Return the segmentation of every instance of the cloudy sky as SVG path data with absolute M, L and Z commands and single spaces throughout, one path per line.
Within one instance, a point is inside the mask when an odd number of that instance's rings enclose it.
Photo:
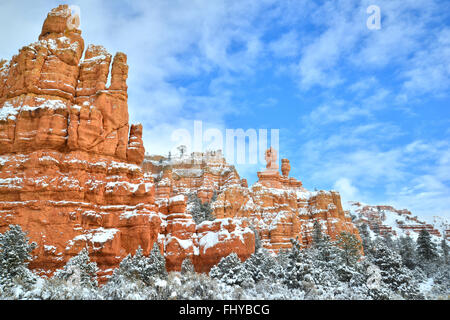
M 195 120 L 202 121 L 203 128 L 232 129 L 279 129 L 279 146 L 281 157 L 291 159 L 291 175 L 300 179 L 308 189 L 337 189 L 345 200 L 357 200 L 372 204 L 391 204 L 399 208 L 407 208 L 422 216 L 450 215 L 450 2 L 429 0 L 279 1 L 272 0 L 236 1 L 203 0 L 119 1 L 74 1 L 70 3 L 81 7 L 81 27 L 86 44 L 102 44 L 112 53 L 119 51 L 127 53 L 130 67 L 129 81 L 129 104 L 131 121 L 143 123 L 146 151 L 151 154 L 166 154 L 180 142 L 172 140 L 172 134 L 180 129 L 193 130 Z M 19 48 L 36 40 L 47 13 L 61 2 L 36 0 L 0 0 L 0 58 L 10 59 Z M 377 5 L 381 11 L 381 29 L 369 29 L 367 7 Z M 260 164 L 237 165 L 240 174 L 252 183 L 257 179 L 256 172 L 264 166 Z

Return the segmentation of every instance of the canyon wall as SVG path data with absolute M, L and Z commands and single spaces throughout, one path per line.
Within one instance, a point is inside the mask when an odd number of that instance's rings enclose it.
M 166 256 L 168 270 L 179 270 L 183 257 L 191 256 L 197 270 L 206 271 L 224 256 L 236 250 L 243 260 L 254 251 L 254 233 L 243 223 L 228 218 L 196 226 L 184 211 L 185 200 L 179 198 L 169 199 L 163 204 L 156 203 L 154 177 L 144 174 L 141 166 L 145 152 L 142 140 L 142 126 L 129 123 L 126 82 L 128 74 L 127 56 L 118 52 L 114 57 L 102 46 L 90 45 L 86 48 L 75 18 L 66 4 L 52 10 L 46 18 L 38 41 L 21 49 L 9 62 L 4 60 L 0 61 L 0 232 L 7 230 L 10 224 L 19 224 L 39 246 L 33 253 L 35 257 L 30 266 L 39 272 L 49 274 L 61 267 L 84 247 L 88 247 L 92 259 L 98 263 L 102 275 L 110 274 L 125 256 L 141 246 L 145 254 L 149 253 L 155 241 L 159 243 L 162 253 Z

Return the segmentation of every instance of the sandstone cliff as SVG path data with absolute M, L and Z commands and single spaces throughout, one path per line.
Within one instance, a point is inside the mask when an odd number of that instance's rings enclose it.
M 291 247 L 291 239 L 297 239 L 305 245 L 310 245 L 312 229 L 315 219 L 321 223 L 323 232 L 329 234 L 333 240 L 342 232 L 349 232 L 359 236 L 358 232 L 349 215 L 343 210 L 339 193 L 332 191 L 319 191 L 311 192 L 302 187 L 302 183 L 289 175 L 290 169 L 290 163 L 288 159 L 282 159 L 281 175 L 279 171 L 276 159 L 268 159 L 267 170 L 258 173 L 259 181 L 249 188 L 245 179 L 240 179 L 234 167 L 226 163 L 221 151 L 201 153 L 193 153 L 189 155 L 174 155 L 170 159 L 160 156 L 149 156 L 144 160 L 143 170 L 156 179 L 156 201 L 163 207 L 168 197 L 180 193 L 187 195 L 195 193 L 204 201 L 210 201 L 213 193 L 217 193 L 217 198 L 212 204 L 214 216 L 219 219 L 232 219 L 245 222 L 257 231 L 263 246 L 274 252 Z M 271 149 L 272 157 L 276 157 L 276 151 Z
M 168 270 L 179 270 L 184 259 L 191 258 L 197 271 L 206 272 L 223 257 L 235 251 L 243 261 L 255 251 L 255 234 L 250 227 L 258 232 L 264 246 L 274 252 L 291 246 L 290 240 L 297 238 L 306 245 L 310 244 L 313 221 L 320 220 L 324 231 L 334 238 L 343 231 L 359 234 L 348 216 L 343 210 L 338 192 L 312 192 L 304 189 L 301 182 L 289 176 L 290 162 L 282 158 L 280 175 L 275 150 L 269 149 L 267 155 L 267 170 L 258 173 L 259 182 L 250 187 L 232 165 L 227 164 L 220 151 L 170 157 L 146 156 L 142 140 L 142 125 L 129 124 L 127 84 L 128 68 L 126 54 L 118 53 L 113 57 L 103 46 L 85 44 L 69 6 L 59 6 L 48 14 L 37 42 L 23 48 L 9 61 L 0 60 L 0 233 L 11 224 L 19 224 L 38 245 L 31 267 L 48 274 L 61 267 L 84 247 L 88 248 L 92 258 L 99 265 L 102 275 L 110 274 L 125 256 L 141 247 L 147 255 L 156 241 L 165 257 Z M 195 194 L 205 203 L 218 196 L 212 204 L 214 220 L 195 224 L 187 198 Z
M 185 199 L 167 197 L 165 203 L 160 206 L 155 200 L 154 177 L 144 174 L 140 166 L 145 153 L 142 141 L 142 126 L 129 123 L 126 82 L 128 73 L 127 56 L 119 52 L 113 57 L 102 46 L 90 45 L 86 48 L 71 11 L 66 4 L 50 11 L 45 21 L 38 41 L 21 49 L 9 62 L 2 60 L 0 64 L 0 233 L 11 224 L 19 224 L 39 246 L 33 253 L 37 257 L 30 266 L 45 273 L 50 273 L 64 264 L 84 247 L 88 248 L 92 257 L 98 264 L 103 274 L 108 274 L 127 254 L 133 253 L 140 245 L 147 255 L 157 240 L 166 258 L 169 271 L 179 269 L 183 258 L 190 255 L 199 271 L 206 271 L 224 256 L 236 250 L 243 260 L 254 251 L 254 234 L 243 222 L 225 219 L 196 226 L 185 210 Z
M 373 205 L 363 204 L 359 202 L 350 202 L 351 208 L 350 212 L 357 217 L 356 224 L 367 224 L 371 231 L 382 236 L 389 235 L 396 237 L 408 235 L 416 239 L 421 230 L 427 230 L 436 241 L 443 237 L 450 241 L 450 224 L 445 219 L 441 219 L 432 223 L 428 223 L 413 215 L 409 210 L 405 209 L 400 210 L 391 206 L 383 205 Z

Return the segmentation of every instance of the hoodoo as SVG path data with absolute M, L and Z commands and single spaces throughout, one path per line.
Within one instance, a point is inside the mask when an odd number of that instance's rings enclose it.
M 52 10 L 46 18 L 38 41 L 22 48 L 10 61 L 0 61 L 0 232 L 4 232 L 10 224 L 19 224 L 38 245 L 33 254 L 35 258 L 30 266 L 44 274 L 50 274 L 86 247 L 93 261 L 97 262 L 103 276 L 111 273 L 124 257 L 141 247 L 147 255 L 156 241 L 165 257 L 167 270 L 179 270 L 184 259 L 190 256 L 197 271 L 206 272 L 222 258 L 235 251 L 242 261 L 249 257 L 255 250 L 255 234 L 251 227 L 259 233 L 263 246 L 275 252 L 291 246 L 290 240 L 297 238 L 309 245 L 313 221 L 320 220 L 324 229 L 333 239 L 341 230 L 357 234 L 357 230 L 342 208 L 338 192 L 310 192 L 303 188 L 301 182 L 289 176 L 291 165 L 287 159 L 282 159 L 280 176 L 276 150 L 271 148 L 266 152 L 267 170 L 258 173 L 259 181 L 249 188 L 246 179 L 241 179 L 233 166 L 227 164 L 221 152 L 196 153 L 168 159 L 163 157 L 145 157 L 141 124 L 129 124 L 127 84 L 128 70 L 126 54 L 118 53 L 113 57 L 104 47 L 96 45 L 85 46 L 77 18 L 66 4 Z M 193 198 L 203 204 L 210 201 L 210 219 L 195 222 L 193 215 Z
M 155 201 L 155 191 L 153 177 L 144 174 L 140 166 L 145 154 L 142 139 L 142 126 L 129 123 L 126 80 L 128 73 L 127 56 L 120 52 L 113 57 L 102 46 L 90 45 L 84 51 L 84 43 L 68 5 L 62 5 L 52 10 L 46 18 L 38 41 L 21 49 L 10 62 L 2 61 L 0 65 L 0 232 L 5 231 L 10 224 L 19 224 L 38 245 L 31 267 L 48 274 L 65 264 L 69 258 L 79 253 L 82 248 L 87 247 L 92 258 L 104 273 L 110 273 L 128 253 L 134 253 L 139 246 L 148 254 L 156 240 L 167 259 L 168 270 L 178 269 L 186 256 L 191 255 L 198 270 L 207 270 L 225 255 L 240 250 L 243 260 L 253 252 L 255 234 L 242 223 L 227 219 L 197 227 L 185 211 L 184 199 L 174 197 L 169 204 L 159 206 Z M 220 239 L 215 242 L 206 239 Z M 111 85 L 107 86 L 109 76 Z

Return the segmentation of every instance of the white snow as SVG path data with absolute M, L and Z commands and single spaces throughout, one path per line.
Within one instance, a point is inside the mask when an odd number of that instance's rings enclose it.
M 183 195 L 176 195 L 178 196 L 171 197 L 169 200 L 169 204 L 172 204 L 174 202 L 184 202 L 185 200 L 185 196 Z

